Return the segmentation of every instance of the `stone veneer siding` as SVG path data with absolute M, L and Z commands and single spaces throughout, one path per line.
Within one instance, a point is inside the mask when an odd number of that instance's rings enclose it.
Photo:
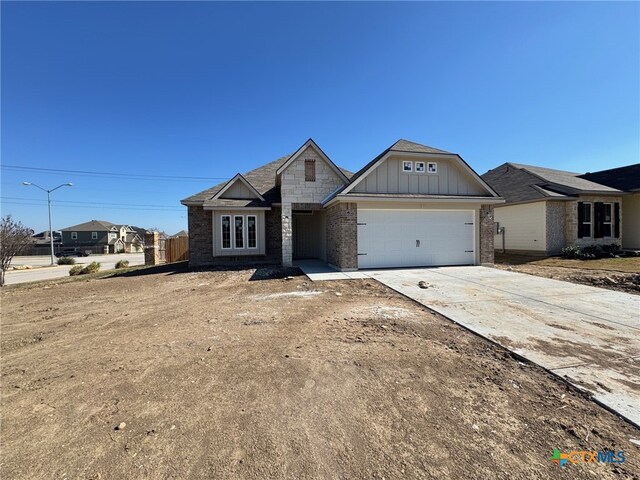
M 578 197 L 577 201 L 569 201 L 565 202 L 565 238 L 566 246 L 576 245 L 578 246 L 622 244 L 621 238 L 622 234 L 623 213 L 621 207 L 622 201 L 622 197 L 590 195 L 583 195 Z M 620 238 L 578 238 L 578 211 L 578 202 L 593 202 L 614 203 L 618 202 L 620 205 Z M 592 223 L 592 234 L 594 230 L 594 226 Z
M 213 264 L 213 248 L 212 237 L 213 233 L 212 220 L 213 216 L 211 211 L 205 210 L 200 206 L 188 206 L 188 213 L 189 249 L 189 267 L 195 267 Z
M 552 255 L 559 254 L 565 246 L 565 207 L 566 201 L 547 201 L 545 206 L 546 224 L 546 249 L 548 254 Z
M 292 265 L 293 251 L 293 231 L 292 204 L 319 204 L 339 187 L 344 184 L 343 179 L 323 160 L 313 147 L 307 147 L 297 158 L 297 159 L 282 172 L 280 181 L 281 201 L 282 205 L 281 216 L 282 264 L 286 266 Z M 309 182 L 305 180 L 305 160 L 315 160 L 315 181 Z
M 479 212 L 479 220 L 480 252 L 480 264 L 494 264 L 494 235 L 495 231 L 494 212 L 494 205 L 482 205 Z
M 357 203 L 340 203 L 328 208 L 326 213 L 327 235 L 327 259 L 328 263 L 342 270 L 357 270 L 358 266 L 357 247 Z

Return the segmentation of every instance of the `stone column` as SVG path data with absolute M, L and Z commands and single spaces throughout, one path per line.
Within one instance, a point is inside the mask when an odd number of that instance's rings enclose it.
M 160 263 L 159 238 L 159 232 L 156 231 L 148 233 L 145 233 L 144 237 L 145 245 L 144 249 L 145 265 L 157 265 Z
M 287 204 L 283 204 L 281 208 L 282 209 L 281 216 L 282 242 L 282 264 L 284 267 L 288 267 L 292 266 L 293 243 L 292 234 L 293 236 L 292 228 L 293 220 L 291 203 Z

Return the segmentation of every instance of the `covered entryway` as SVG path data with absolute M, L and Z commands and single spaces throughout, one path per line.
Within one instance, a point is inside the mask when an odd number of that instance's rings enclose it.
M 326 260 L 326 229 L 325 212 L 320 210 L 293 210 L 293 259 L 317 259 Z
M 475 265 L 475 210 L 370 210 L 358 208 L 358 268 L 376 268 L 426 266 Z

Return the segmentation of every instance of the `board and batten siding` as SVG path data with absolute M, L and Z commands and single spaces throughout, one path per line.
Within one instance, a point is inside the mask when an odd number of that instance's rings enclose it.
M 264 255 L 266 251 L 265 246 L 265 217 L 264 210 L 246 210 L 213 211 L 213 256 L 234 256 L 257 255 Z M 221 216 L 228 215 L 232 217 L 232 229 L 233 227 L 233 216 L 245 216 L 245 235 L 244 248 L 240 249 L 232 248 L 223 250 L 221 246 Z M 258 242 L 257 249 L 251 249 L 247 248 L 246 233 L 246 215 L 255 215 L 257 218 L 257 236 Z
M 494 216 L 495 222 L 498 222 L 500 227 L 504 227 L 505 249 L 510 250 L 535 251 L 546 252 L 547 247 L 546 242 L 546 202 L 535 202 L 526 204 L 505 206 L 496 206 L 494 210 Z M 495 234 L 494 249 L 499 250 L 503 249 L 502 240 L 502 235 Z
M 640 193 L 635 193 L 631 195 L 622 197 L 622 215 L 622 244 L 623 248 L 636 249 L 640 249 Z
M 358 184 L 353 188 L 352 192 L 363 193 L 388 193 L 411 194 L 451 195 L 486 195 L 487 193 L 477 181 L 454 160 L 442 157 L 423 159 L 416 159 L 416 157 L 390 156 L 370 173 Z M 402 161 L 409 161 L 416 162 L 435 162 L 437 166 L 437 173 L 408 173 L 402 172 Z
M 256 198 L 255 193 L 250 190 L 241 180 L 236 180 L 221 196 L 220 198 L 233 199 L 252 199 Z

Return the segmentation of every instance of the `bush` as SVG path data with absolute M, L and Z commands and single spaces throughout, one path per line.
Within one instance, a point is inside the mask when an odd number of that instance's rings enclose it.
M 80 265 L 76 265 L 69 270 L 69 275 L 72 276 L 80 275 L 82 273 L 83 267 Z
M 120 260 L 115 264 L 115 268 L 117 269 L 126 268 L 129 266 L 129 261 L 127 260 Z
M 57 264 L 60 265 L 75 265 L 76 261 L 75 258 L 71 257 L 62 257 L 57 260 Z
M 561 251 L 564 257 L 572 259 L 580 259 L 584 260 L 604 258 L 614 258 L 619 256 L 620 252 L 620 246 L 615 244 L 611 244 L 609 245 L 593 245 L 582 247 L 583 248 L 573 245 L 565 248 Z
M 69 270 L 69 275 L 72 276 L 95 273 L 99 271 L 101 264 L 95 261 L 83 267 L 80 265 L 76 265 Z

